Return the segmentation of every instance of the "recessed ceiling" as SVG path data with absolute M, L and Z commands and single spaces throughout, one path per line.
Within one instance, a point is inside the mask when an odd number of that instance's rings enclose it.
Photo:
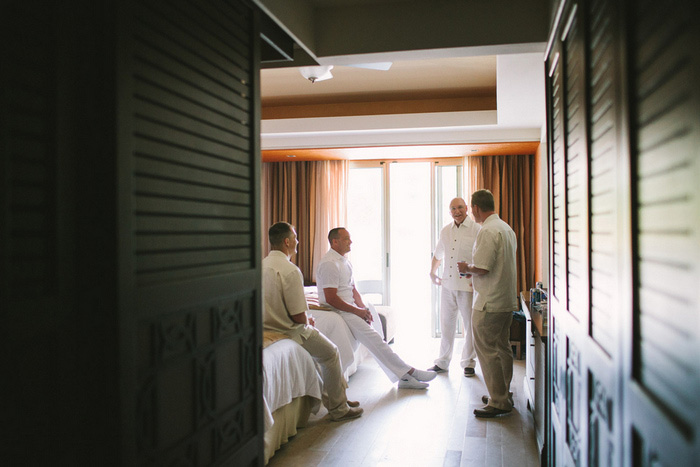
M 497 76 L 496 64 L 498 59 L 494 56 L 476 56 L 474 57 L 444 58 L 437 59 L 394 62 L 389 70 L 383 71 L 343 66 L 335 66 L 332 71 L 333 79 L 313 83 L 303 77 L 297 68 L 284 68 L 262 69 L 261 74 L 261 97 L 263 106 L 300 105 L 343 103 L 358 101 L 367 101 L 408 100 L 480 97 L 491 97 L 495 99 L 496 93 Z

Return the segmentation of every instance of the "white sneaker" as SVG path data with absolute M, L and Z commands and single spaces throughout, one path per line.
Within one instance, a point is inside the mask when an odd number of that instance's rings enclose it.
M 409 374 L 411 376 L 419 381 L 427 382 L 432 380 L 437 376 L 437 372 L 433 371 L 427 371 L 416 369 L 414 369 L 413 373 Z
M 403 389 L 427 389 L 429 385 L 427 383 L 421 382 L 416 379 L 412 376 L 406 373 L 400 380 L 398 384 L 398 388 Z

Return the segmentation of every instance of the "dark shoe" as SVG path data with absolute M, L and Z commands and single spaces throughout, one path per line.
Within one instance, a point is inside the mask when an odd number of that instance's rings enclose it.
M 432 371 L 438 373 L 443 373 L 449 371 L 446 369 L 444 369 L 438 366 L 439 365 L 434 365 L 434 366 L 428 369 L 428 371 Z
M 464 376 L 467 377 L 471 377 L 475 375 L 475 370 L 476 369 L 467 367 L 468 368 L 464 368 Z
M 348 400 L 347 403 L 348 406 L 352 408 L 355 408 L 360 406 L 360 402 L 358 401 L 352 401 Z
M 489 401 L 489 396 L 487 395 L 483 395 L 481 399 L 482 403 L 483 403 L 486 405 L 488 405 Z M 509 397 L 508 399 L 512 406 L 514 406 L 513 395 L 513 393 L 511 392 L 509 393 Z
M 357 418 L 361 416 L 363 412 L 363 408 L 350 408 L 347 413 L 342 416 L 331 420 L 338 422 L 354 419 Z
M 492 418 L 501 415 L 510 413 L 513 410 L 504 410 L 493 407 L 488 405 L 479 409 L 475 409 L 474 412 L 475 416 L 481 418 Z

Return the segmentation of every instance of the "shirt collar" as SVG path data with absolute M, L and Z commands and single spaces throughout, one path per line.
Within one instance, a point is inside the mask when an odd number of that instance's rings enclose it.
M 495 221 L 499 219 L 499 215 L 497 213 L 493 213 L 485 220 L 484 220 L 483 224 L 486 224 L 484 223 Z
M 467 216 L 460 225 L 457 225 L 455 221 L 453 220 L 452 224 L 451 222 L 451 227 L 454 229 L 458 229 L 462 227 L 466 227 L 465 228 L 469 227 L 469 223 L 474 222 Z
M 286 254 L 279 250 L 271 250 L 268 256 L 274 257 L 278 257 L 283 258 L 289 260 L 289 259 Z
M 329 254 L 337 260 L 339 259 L 342 260 L 347 260 L 347 257 L 338 253 L 337 251 L 331 248 L 328 253 Z

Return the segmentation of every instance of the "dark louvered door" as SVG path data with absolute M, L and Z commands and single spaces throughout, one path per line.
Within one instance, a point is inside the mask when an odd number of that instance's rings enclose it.
M 631 342 L 632 350 L 631 379 L 624 392 L 630 416 L 630 456 L 634 465 L 696 465 L 700 448 L 700 340 L 700 152 L 700 34 L 696 16 L 689 14 L 695 6 L 694 2 L 681 0 L 661 3 L 649 2 L 630 10 L 628 68 L 629 77 L 632 202 L 635 212 L 632 224 L 633 305 Z
M 2 375 L 0 465 L 190 465 L 263 465 L 260 282 L 258 12 L 245 0 L 100 2 L 73 0 L 65 2 L 4 1 L 0 13 L 0 133 L 1 167 L 0 204 L 1 306 L 0 340 Z
M 257 44 L 252 11 L 244 2 L 175 2 L 143 1 L 124 12 L 125 41 L 119 109 L 120 149 L 120 198 L 122 266 L 121 311 L 126 327 L 121 341 L 129 351 L 122 354 L 126 367 L 134 367 L 131 381 L 137 389 L 126 410 L 134 413 L 134 443 L 138 463 L 202 465 L 234 462 L 239 466 L 258 463 L 262 439 L 261 419 L 259 265 L 259 156 L 256 106 L 257 74 L 255 55 Z
M 697 432 L 700 397 L 698 346 L 698 277 L 700 203 L 698 193 L 700 128 L 697 29 L 687 16 L 689 2 L 622 4 L 609 0 L 562 2 L 547 54 L 551 198 L 550 397 L 549 461 L 554 465 L 691 465 L 698 452 Z

